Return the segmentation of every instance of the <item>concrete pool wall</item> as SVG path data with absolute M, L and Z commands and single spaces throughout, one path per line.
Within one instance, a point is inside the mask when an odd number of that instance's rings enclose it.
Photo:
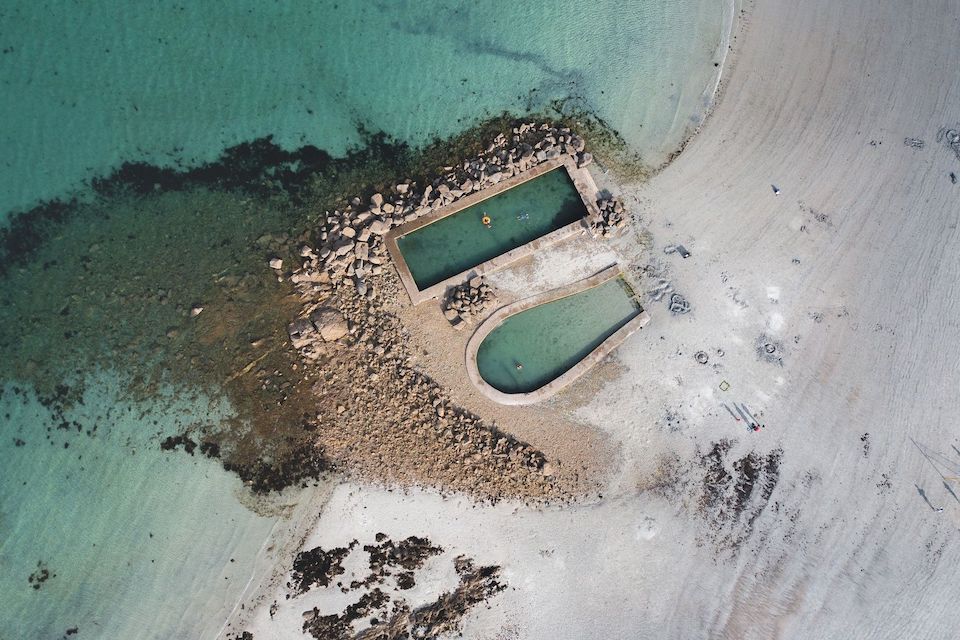
M 414 305 L 442 296 L 450 286 L 461 283 L 469 277 L 490 273 L 565 239 L 588 232 L 586 219 L 601 215 L 597 206 L 598 189 L 589 171 L 584 167 L 577 167 L 576 161 L 567 154 L 558 158 L 546 161 L 530 169 L 502 181 L 493 187 L 481 190 L 461 198 L 425 216 L 390 230 L 385 237 L 385 245 L 406 291 Z M 447 217 L 560 167 L 566 171 L 586 210 L 586 216 L 582 219 L 559 228 L 540 237 L 420 290 L 398 246 L 398 239 L 432 223 Z
M 479 349 L 485 338 L 509 317 L 543 304 L 576 294 L 623 275 L 623 270 L 615 264 L 592 276 L 558 288 L 514 302 L 498 309 L 483 322 L 469 340 L 466 347 L 466 366 L 469 379 L 482 394 L 495 402 L 506 405 L 522 405 L 535 403 L 550 397 L 582 376 L 592 367 L 608 355 L 627 338 L 649 322 L 650 317 L 641 306 L 637 315 L 605 340 L 570 369 L 534 391 L 523 393 L 505 393 L 488 384 L 480 374 L 477 359 Z

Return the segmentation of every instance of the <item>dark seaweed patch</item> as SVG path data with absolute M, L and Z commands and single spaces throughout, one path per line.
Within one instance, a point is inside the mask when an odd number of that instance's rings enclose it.
M 35 590 L 40 590 L 43 585 L 49 580 L 56 577 L 56 574 L 51 572 L 46 564 L 42 561 L 38 561 L 36 570 L 32 572 L 28 578 L 28 584 Z
M 778 480 L 782 452 L 779 448 L 764 455 L 751 451 L 738 459 L 730 460 L 729 453 L 733 444 L 727 440 L 722 440 L 713 444 L 709 451 L 699 457 L 703 475 L 700 487 L 699 510 L 706 517 L 709 528 L 709 537 L 722 549 L 737 549 L 752 533 L 756 519 L 761 515 L 769 502 Z
M 291 576 L 291 581 L 287 583 L 287 587 L 292 589 L 292 596 L 300 596 L 315 586 L 324 587 L 328 586 L 333 578 L 344 573 L 342 562 L 359 542 L 355 540 L 345 547 L 337 548 L 326 551 L 320 547 L 298 553 L 294 561 Z

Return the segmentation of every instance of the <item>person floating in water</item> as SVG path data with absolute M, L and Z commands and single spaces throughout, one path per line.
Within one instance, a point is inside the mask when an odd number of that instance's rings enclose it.
M 492 221 L 490 216 L 485 212 L 484 212 L 482 217 L 481 220 L 482 224 L 489 229 L 493 228 L 492 227 Z
M 523 367 L 522 363 L 518 362 L 516 362 L 515 366 L 517 371 L 521 371 L 523 368 Z
M 525 212 L 521 211 L 517 216 L 517 220 L 520 221 L 524 221 L 529 219 L 529 214 Z

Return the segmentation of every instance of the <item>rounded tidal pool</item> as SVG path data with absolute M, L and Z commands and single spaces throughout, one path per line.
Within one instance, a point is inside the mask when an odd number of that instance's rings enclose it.
M 578 293 L 536 306 L 507 317 L 481 342 L 477 354 L 477 364 L 480 375 L 489 384 L 501 392 L 513 394 L 530 392 L 540 388 L 569 370 L 618 330 L 639 314 L 640 308 L 632 297 L 633 293 L 621 277 L 616 277 Z

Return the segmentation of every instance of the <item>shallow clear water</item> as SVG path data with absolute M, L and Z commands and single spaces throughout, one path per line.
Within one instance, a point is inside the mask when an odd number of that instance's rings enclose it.
M 505 393 L 526 393 L 537 389 L 553 380 L 571 368 L 639 313 L 639 306 L 632 298 L 632 293 L 622 278 L 617 277 L 579 293 L 537 306 L 507 318 L 482 341 L 477 354 L 477 364 L 481 376 L 488 384 Z
M 157 434 L 172 434 L 195 420 L 215 420 L 230 413 L 203 398 L 185 399 L 163 391 L 153 404 L 135 404 L 123 401 L 122 379 L 104 373 L 88 380 L 82 404 L 56 417 L 29 392 L 17 393 L 7 384 L 0 399 L 0 452 L 4 465 L 0 478 L 0 638 L 62 638 L 68 628 L 78 627 L 77 638 L 174 638 L 213 637 L 233 607 L 251 575 L 257 551 L 277 519 L 252 513 L 236 497 L 243 489 L 239 479 L 223 471 L 217 461 L 159 449 Z M 29 580 L 41 563 L 52 575 L 35 590 Z
M 565 169 L 558 168 L 437 221 L 398 239 L 398 246 L 418 287 L 422 290 L 582 218 L 587 213 L 582 201 Z M 490 218 L 489 226 L 483 223 L 484 215 Z
M 384 132 L 414 144 L 456 133 L 488 115 L 542 109 L 557 100 L 597 113 L 653 164 L 658 164 L 699 120 L 712 91 L 723 51 L 723 3 L 712 0 L 554 2 L 550 1 L 457 3 L 441 0 L 286 2 L 235 0 L 231 2 L 131 3 L 115 0 L 80 2 L 7 0 L 0 9 L 0 147 L 5 151 L 0 170 L 0 212 L 31 206 L 38 198 L 52 198 L 127 159 L 167 164 L 213 160 L 224 147 L 267 134 L 288 148 L 310 143 L 338 155 L 363 141 L 358 129 Z

